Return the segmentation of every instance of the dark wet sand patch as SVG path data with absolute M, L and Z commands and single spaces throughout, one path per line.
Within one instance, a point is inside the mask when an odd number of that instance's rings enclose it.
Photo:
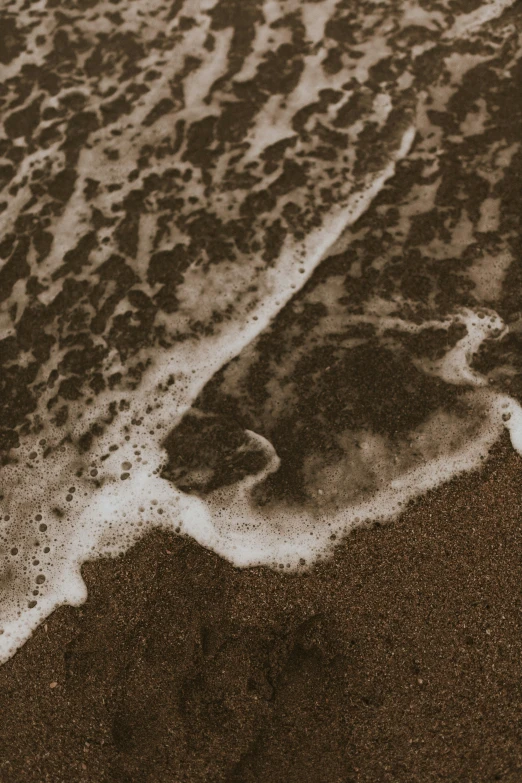
M 522 483 L 521 460 L 505 442 L 499 445 L 481 474 L 471 474 L 433 492 L 407 510 L 400 520 L 381 527 L 355 531 L 329 561 L 300 576 L 259 569 L 239 570 L 191 541 L 157 532 L 117 561 L 98 561 L 83 568 L 90 596 L 82 609 L 60 608 L 0 672 L 0 781 L 187 782 L 313 781 L 317 783 L 436 781 L 520 781 L 522 777 L 522 568 L 521 555 Z

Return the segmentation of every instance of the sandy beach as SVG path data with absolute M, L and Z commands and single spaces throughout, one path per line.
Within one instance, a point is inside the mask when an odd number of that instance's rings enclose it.
M 522 189 L 522 8 L 510 0 L 367 0 L 357 6 L 346 0 L 150 0 L 77 0 L 31 4 L 15 0 L 0 12 L 0 783 L 298 783 L 519 783 L 522 779 Z
M 117 561 L 100 561 L 84 566 L 90 598 L 82 609 L 60 608 L 12 660 L 0 669 L 2 717 L 1 776 L 5 781 L 228 781 L 391 781 L 519 781 L 522 773 L 520 658 L 522 650 L 520 527 L 522 479 L 520 458 L 504 443 L 498 446 L 483 470 L 433 492 L 388 526 L 355 531 L 329 561 L 300 576 L 275 573 L 265 569 L 238 570 L 186 539 L 155 533 Z

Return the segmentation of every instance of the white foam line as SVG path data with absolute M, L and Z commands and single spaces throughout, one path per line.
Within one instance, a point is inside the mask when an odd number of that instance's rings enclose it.
M 278 466 L 278 458 L 272 448 L 272 461 L 263 474 L 214 493 L 207 497 L 206 513 L 196 506 L 188 509 L 184 521 L 187 532 L 199 542 L 239 566 L 266 565 L 297 568 L 303 558 L 309 563 L 334 549 L 330 536 L 343 537 L 357 525 L 377 520 L 390 520 L 401 514 L 408 500 L 417 497 L 463 473 L 480 467 L 505 427 L 509 432 L 513 447 L 522 457 L 522 408 L 515 400 L 506 395 L 488 389 L 484 378 L 471 370 L 469 364 L 480 345 L 479 336 L 484 340 L 489 336 L 487 322 L 478 316 L 474 319 L 467 313 L 468 332 L 451 352 L 447 367 L 441 366 L 441 374 L 447 374 L 447 382 L 458 385 L 465 382 L 476 386 L 468 394 L 468 400 L 476 415 L 483 415 L 480 432 L 466 439 L 465 445 L 453 452 L 444 449 L 441 456 L 424 460 L 416 467 L 406 471 L 390 481 L 384 490 L 378 491 L 367 501 L 348 506 L 338 513 L 327 512 L 322 518 L 301 508 L 297 511 L 278 507 L 275 518 L 251 502 L 250 490 Z M 442 415 L 438 428 L 443 437 L 447 424 Z M 492 317 L 491 321 L 496 327 L 497 321 Z M 456 366 L 457 361 L 466 367 Z M 208 515 L 213 519 L 210 525 Z
M 100 489 L 75 476 L 79 465 L 75 448 L 65 442 L 52 456 L 53 476 L 45 462 L 40 470 L 28 471 L 25 463 L 36 442 L 21 444 L 19 465 L 8 465 L 1 474 L 10 516 L 3 538 L 20 548 L 20 562 L 31 563 L 35 538 L 41 545 L 48 540 L 53 549 L 46 565 L 46 583 L 42 586 L 37 606 L 29 609 L 31 574 L 18 573 L 19 589 L 10 601 L 4 601 L 0 640 L 0 661 L 5 661 L 28 639 L 32 632 L 53 609 L 64 603 L 76 605 L 85 599 L 86 592 L 80 573 L 81 564 L 90 558 L 123 552 L 149 528 L 162 526 L 182 530 L 209 541 L 213 530 L 212 520 L 204 503 L 196 498 L 184 495 L 157 475 L 165 456 L 159 442 L 163 436 L 154 429 L 168 422 L 171 427 L 188 407 L 213 374 L 261 333 L 273 318 L 310 276 L 342 232 L 362 215 L 388 179 L 394 174 L 396 162 L 407 155 L 416 133 L 412 126 L 404 134 L 398 150 L 383 170 L 346 198 L 345 203 L 334 209 L 321 228 L 307 237 L 303 243 L 288 242 L 276 267 L 268 272 L 268 280 L 262 281 L 269 292 L 249 314 L 246 321 L 228 325 L 218 336 L 192 344 L 179 345 L 150 370 L 143 383 L 132 395 L 130 410 L 121 414 L 95 446 L 98 456 L 117 440 L 121 448 L 100 466 Z M 122 398 L 121 391 L 101 395 L 81 420 L 82 429 L 105 413 L 109 401 Z M 172 375 L 178 379 L 165 403 L 147 415 L 144 411 L 157 393 L 157 386 Z M 64 495 L 70 485 L 78 487 L 64 520 L 57 521 L 51 509 L 64 506 Z M 139 433 L 136 427 L 131 428 L 132 440 L 127 442 L 122 436 L 132 417 L 145 413 L 147 432 Z M 121 464 L 127 460 L 133 464 L 132 479 L 127 483 L 120 480 Z M 137 441 L 142 449 L 143 460 L 137 465 L 131 441 Z M 48 528 L 43 534 L 38 532 L 42 519 Z M 41 515 L 37 525 L 34 519 L 36 510 Z M 157 515 L 161 505 L 163 516 Z
M 187 531 L 202 545 L 216 552 L 237 566 L 246 567 L 261 565 L 298 567 L 303 559 L 308 564 L 333 550 L 338 541 L 358 525 L 378 520 L 391 520 L 403 513 L 405 505 L 409 500 L 418 497 L 463 473 L 479 468 L 491 448 L 498 439 L 503 429 L 502 415 L 505 398 L 486 392 L 489 399 L 489 414 L 480 435 L 453 454 L 442 456 L 405 473 L 395 480 L 384 490 L 377 493 L 369 500 L 346 509 L 339 513 L 319 519 L 300 509 L 299 533 L 295 533 L 295 513 L 278 511 L 276 528 L 271 520 L 248 504 L 249 519 L 245 525 L 245 498 L 238 487 L 234 488 L 241 496 L 239 502 L 232 500 L 226 511 L 226 522 L 221 529 L 214 525 L 211 529 L 207 521 L 195 516 L 202 513 L 198 508 L 189 509 L 185 524 Z M 522 447 L 522 409 L 509 399 L 509 409 L 515 411 L 513 418 L 516 422 L 518 442 Z M 336 536 L 335 542 L 331 540 L 332 534 Z
M 154 426 L 162 422 L 167 415 L 172 427 L 173 416 L 179 417 L 183 414 L 211 377 L 224 365 L 237 355 L 260 334 L 310 277 L 342 233 L 364 214 L 387 180 L 393 176 L 397 162 L 409 153 L 415 134 L 415 127 L 410 127 L 403 135 L 400 146 L 390 162 L 381 173 L 349 197 L 345 206 L 340 206 L 333 210 L 323 226 L 300 243 L 287 243 L 275 268 L 267 271 L 264 283 L 269 292 L 238 326 L 234 324 L 216 336 L 211 336 L 198 343 L 187 342 L 177 346 L 170 355 L 161 355 L 161 361 L 150 368 L 138 392 L 138 405 L 155 394 L 158 384 L 165 382 L 170 375 L 184 376 L 186 385 L 180 399 L 178 387 L 172 387 L 177 399 L 170 402 L 176 405 L 176 412 L 172 407 L 164 406 L 150 414 Z M 89 409 L 81 427 L 96 419 L 100 408 L 105 409 L 113 396 L 101 394 L 96 408 Z M 130 411 L 119 418 L 122 427 L 135 416 L 134 404 Z
M 504 11 L 514 5 L 517 0 L 492 0 L 494 1 L 482 5 L 470 13 L 459 16 L 452 28 L 445 33 L 443 37 L 451 39 L 466 37 L 482 27 L 489 22 L 501 16 Z

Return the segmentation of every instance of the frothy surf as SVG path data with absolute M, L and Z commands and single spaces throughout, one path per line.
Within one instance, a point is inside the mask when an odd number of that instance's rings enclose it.
M 461 215 L 444 214 L 441 230 L 420 231 L 419 218 L 428 222 L 440 199 L 444 151 L 484 119 L 466 116 L 453 128 L 437 122 L 459 91 L 467 72 L 495 58 L 507 81 L 517 53 L 507 45 L 519 34 L 511 17 L 484 34 L 484 25 L 502 17 L 508 3 L 490 3 L 460 17 L 413 3 L 385 12 L 377 2 L 350 18 L 341 3 L 261 4 L 248 22 L 252 36 L 242 51 L 229 12 L 221 21 L 213 3 L 186 3 L 178 17 L 168 20 L 170 39 L 158 47 L 159 19 L 171 12 L 160 4 L 137 21 L 132 8 L 123 8 L 123 29 L 159 48 L 135 53 L 141 68 L 133 84 L 154 83 L 133 108 L 128 93 L 113 110 L 121 124 L 98 127 L 86 110 L 106 116 L 114 65 L 107 66 L 105 92 L 99 99 L 87 78 L 79 104 L 95 135 L 88 145 L 78 120 L 68 122 L 74 149 L 52 141 L 23 144 L 7 121 L 7 137 L 23 150 L 18 190 L 6 210 L 7 227 L 28 212 L 26 172 L 38 168 L 47 148 L 51 165 L 49 192 L 56 192 L 57 164 L 81 146 L 66 206 L 51 219 L 55 240 L 44 259 L 29 253 L 28 268 L 19 279 L 6 278 L 5 341 L 17 335 L 22 365 L 33 348 L 23 344 L 24 313 L 37 305 L 51 312 L 44 335 L 63 329 L 37 367 L 38 406 L 18 429 L 19 440 L 2 469 L 0 660 L 6 660 L 57 605 L 79 605 L 87 598 L 80 565 L 90 558 L 120 555 L 150 528 L 162 526 L 191 537 L 239 566 L 308 567 L 356 525 L 396 517 L 408 500 L 480 464 L 506 427 L 514 447 L 522 455 L 522 411 L 515 396 L 478 369 L 477 358 L 487 345 L 503 345 L 511 330 L 500 305 L 512 258 L 506 243 L 461 263 L 454 290 L 442 297 L 436 272 L 426 260 L 461 257 L 486 218 L 468 199 Z M 333 418 L 317 421 L 328 437 L 306 438 L 296 467 L 276 443 L 294 410 L 295 422 L 318 373 L 333 380 L 350 377 L 333 400 L 337 411 L 349 406 L 337 430 Z M 72 370 L 68 335 L 91 308 L 91 330 L 103 357 L 89 383 L 101 376 L 100 388 L 88 396 L 61 385 L 65 414 L 57 413 L 57 377 Z M 219 478 L 216 458 L 183 438 L 216 421 L 225 411 L 225 431 L 236 414 L 238 434 Z M 378 407 L 355 390 L 374 388 L 382 371 L 381 401 L 389 381 L 379 356 L 391 372 L 405 370 L 393 394 L 421 406 L 412 423 L 399 421 L 400 406 L 386 405 L 383 420 L 375 422 Z M 492 178 L 490 200 L 517 147 L 508 137 L 485 141 L 474 157 Z M 118 344 L 111 329 L 133 310 L 154 312 L 155 335 L 135 348 Z M 271 96 L 266 85 L 277 78 L 269 55 L 277 43 L 292 66 Z M 395 252 L 416 231 L 417 267 L 397 268 Z M 85 307 L 67 311 L 69 297 L 94 275 L 100 283 L 78 300 Z M 385 225 L 367 263 L 358 253 L 381 218 Z M 176 171 L 170 201 L 161 178 L 166 160 Z M 74 32 L 87 40 L 101 23 L 88 17 Z M 27 55 L 20 51 L 8 66 L 13 75 L 24 72 Z M 66 83 L 40 112 L 54 108 L 73 88 Z M 385 199 L 394 180 L 403 191 L 400 204 Z M 301 476 L 297 491 L 279 479 L 293 470 Z M 250 390 L 263 366 L 266 370 L 259 400 Z M 179 121 L 179 146 L 162 138 Z M 247 112 L 236 128 L 229 109 L 232 92 L 236 112 Z M 434 48 L 429 79 L 420 61 Z M 105 166 L 101 184 L 92 185 L 93 168 Z M 413 186 L 400 184 L 410 165 L 415 173 Z M 408 283 L 425 271 L 419 294 Z M 44 43 L 34 46 L 40 63 L 48 55 Z M 258 92 L 259 106 L 245 100 L 245 91 Z M 194 224 L 206 210 L 216 222 Z M 233 246 L 225 243 L 232 228 L 239 230 Z M 488 110 L 473 98 L 471 114 Z M 416 43 L 400 37 L 414 27 Z M 180 219 L 172 229 L 168 217 L 176 210 Z M 148 181 L 140 195 L 131 183 Z M 151 172 L 143 162 L 157 152 Z M 124 204 L 122 220 L 109 217 Z M 321 45 L 328 35 L 336 45 Z

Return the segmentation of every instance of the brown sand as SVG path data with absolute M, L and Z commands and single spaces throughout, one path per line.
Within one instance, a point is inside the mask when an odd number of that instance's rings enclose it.
M 90 597 L 82 609 L 60 608 L 15 657 L 0 669 L 1 781 L 69 781 L 163 783 L 171 781 L 245 783 L 255 781 L 328 783 L 485 782 L 522 780 L 522 541 L 522 460 L 503 442 L 480 474 L 468 475 L 430 494 L 390 525 L 354 532 L 329 561 L 300 576 L 261 569 L 238 570 L 190 541 L 157 532 L 117 561 L 99 561 L 84 567 Z

